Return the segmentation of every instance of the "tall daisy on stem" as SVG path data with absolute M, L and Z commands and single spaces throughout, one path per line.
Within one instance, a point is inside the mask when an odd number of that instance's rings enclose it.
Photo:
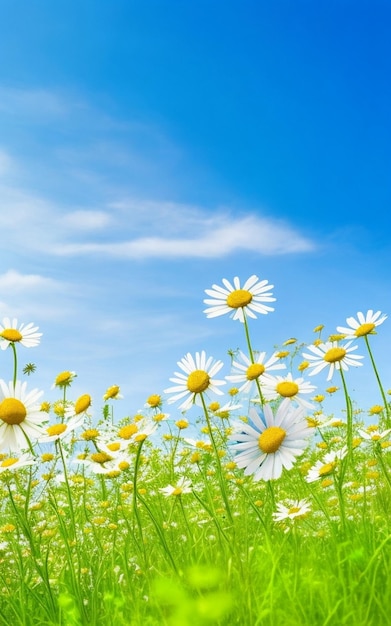
M 212 318 L 228 314 L 234 320 L 238 320 L 244 324 L 246 338 L 251 365 L 256 363 L 250 339 L 247 317 L 257 319 L 256 313 L 265 314 L 272 312 L 274 308 L 265 303 L 275 302 L 275 298 L 272 295 L 271 291 L 275 285 L 269 284 L 267 280 L 260 281 L 257 275 L 252 275 L 242 286 L 238 277 L 233 278 L 233 284 L 224 278 L 222 281 L 224 286 L 212 285 L 212 289 L 205 290 L 205 292 L 210 298 L 204 300 L 205 304 L 210 305 L 204 311 L 208 318 Z M 258 377 L 253 380 L 255 380 L 262 405 L 264 403 L 261 388 Z
M 329 341 L 316 345 L 307 346 L 311 353 L 303 353 L 303 357 L 309 362 L 308 368 L 313 370 L 308 372 L 310 376 L 318 373 L 329 366 L 327 381 L 331 380 L 336 370 L 340 372 L 346 402 L 347 420 L 347 438 L 348 458 L 351 462 L 353 447 L 353 416 L 352 403 L 348 392 L 344 374 L 349 368 L 349 366 L 357 367 L 362 365 L 361 360 L 363 356 L 351 354 L 357 349 L 357 345 L 352 346 L 352 340 L 340 346 L 339 341 Z
M 39 328 L 32 323 L 26 325 L 23 323 L 18 326 L 18 320 L 15 318 L 11 319 L 6 316 L 0 324 L 0 348 L 4 350 L 11 346 L 14 358 L 14 369 L 13 384 L 16 385 L 17 375 L 17 357 L 16 344 L 20 344 L 28 348 L 38 346 L 42 333 L 36 332 Z
M 369 341 L 369 335 L 375 334 L 375 328 L 383 323 L 387 319 L 387 315 L 381 313 L 381 311 L 374 312 L 373 310 L 368 310 L 366 314 L 362 312 L 358 312 L 356 317 L 350 317 L 345 320 L 349 327 L 338 326 L 337 331 L 348 337 L 356 338 L 363 337 L 366 345 L 371 362 L 384 404 L 387 418 L 386 423 L 389 428 L 391 425 L 391 410 L 385 394 L 372 352 Z
M 218 387 L 227 383 L 222 380 L 216 380 L 212 377 L 218 373 L 223 366 L 223 361 L 214 361 L 212 357 L 207 358 L 204 350 L 200 353 L 196 353 L 195 358 L 189 353 L 180 361 L 176 364 L 186 373 L 184 374 L 175 372 L 175 378 L 169 379 L 173 382 L 178 383 L 175 387 L 171 387 L 165 390 L 165 393 L 175 393 L 175 395 L 167 400 L 169 404 L 181 399 L 185 398 L 179 408 L 186 410 L 190 408 L 194 403 L 201 405 L 203 409 L 217 464 L 220 489 L 228 515 L 232 522 L 232 516 L 226 491 L 226 487 L 220 460 L 218 448 L 213 433 L 213 429 L 208 409 L 206 404 L 205 397 L 211 391 L 219 395 L 223 395 L 223 393 Z

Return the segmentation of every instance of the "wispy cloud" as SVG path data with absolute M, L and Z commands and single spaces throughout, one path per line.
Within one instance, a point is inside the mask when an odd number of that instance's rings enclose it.
M 307 252 L 314 250 L 315 244 L 285 223 L 261 218 L 251 215 L 240 219 L 228 218 L 224 221 L 219 215 L 213 220 L 205 213 L 205 221 L 208 227 L 206 232 L 200 232 L 190 237 L 186 236 L 175 238 L 154 236 L 137 238 L 125 241 L 97 242 L 64 244 L 56 247 L 53 253 L 60 255 L 69 255 L 74 256 L 96 254 L 125 259 L 170 258 L 214 258 L 225 257 L 246 250 L 261 255 L 276 255 Z M 171 217 L 175 219 L 175 211 Z
M 11 269 L 0 275 L 0 290 L 2 290 L 8 294 L 12 294 L 29 291 L 45 290 L 49 288 L 52 290 L 55 289 L 63 289 L 63 284 L 53 279 L 36 274 L 23 274 L 15 270 Z

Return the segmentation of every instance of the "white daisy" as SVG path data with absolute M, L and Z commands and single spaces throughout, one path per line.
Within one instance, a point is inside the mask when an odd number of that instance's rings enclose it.
M 29 453 L 24 453 L 19 458 L 11 457 L 6 458 L 0 461 L 0 473 L 8 470 L 10 471 L 14 471 L 19 468 L 27 466 L 32 465 L 36 463 L 36 459 Z
M 380 325 L 387 319 L 387 315 L 382 315 L 381 311 L 373 312 L 373 310 L 368 310 L 366 314 L 359 312 L 357 314 L 357 318 L 351 317 L 347 318 L 346 320 L 348 327 L 337 326 L 337 331 L 342 334 L 346 335 L 348 337 L 361 337 L 373 333 L 375 327 Z
M 391 433 L 391 429 L 388 429 L 381 431 L 379 427 L 370 427 L 365 430 L 363 429 L 359 429 L 358 432 L 359 435 L 366 440 L 376 442 L 386 437 Z
M 266 400 L 273 400 L 279 398 L 287 399 L 295 402 L 300 406 L 311 409 L 315 406 L 312 403 L 302 397 L 301 394 L 311 394 L 317 388 L 303 378 L 300 378 L 293 379 L 292 374 L 288 373 L 285 377 L 278 375 L 274 377 L 270 376 L 265 376 L 262 388 L 262 394 Z M 260 400 L 255 399 L 254 402 L 258 402 Z
M 257 380 L 262 384 L 261 377 L 271 371 L 285 369 L 286 365 L 282 363 L 275 353 L 265 362 L 266 352 L 260 352 L 253 363 L 241 350 L 238 355 L 244 364 L 234 360 L 232 364 L 234 369 L 235 369 L 239 372 L 225 377 L 226 379 L 234 383 L 243 383 L 239 388 L 238 392 L 249 393 Z
M 73 462 L 84 466 L 95 474 L 108 475 L 112 474 L 115 475 L 130 468 L 131 461 L 131 457 L 123 451 L 121 453 L 110 451 L 106 452 L 101 450 L 91 453 L 87 458 L 76 458 Z
M 191 481 L 185 477 L 181 477 L 177 482 L 175 486 L 170 484 L 167 486 L 159 489 L 159 491 L 167 497 L 172 496 L 178 496 L 192 492 L 191 485 Z
M 325 368 L 329 366 L 329 371 L 327 381 L 331 380 L 335 370 L 342 370 L 347 371 L 350 366 L 361 366 L 360 359 L 364 358 L 363 356 L 350 354 L 358 348 L 358 345 L 352 346 L 352 340 L 342 345 L 337 342 L 328 341 L 317 346 L 313 345 L 307 346 L 312 354 L 307 353 L 303 353 L 303 357 L 309 361 L 309 368 L 313 368 L 308 375 L 315 375 Z
M 260 281 L 256 275 L 252 275 L 241 288 L 239 277 L 233 278 L 233 285 L 226 279 L 222 280 L 224 287 L 214 284 L 211 289 L 205 290 L 205 293 L 212 298 L 203 300 L 209 307 L 204 310 L 208 318 L 213 318 L 229 313 L 233 320 L 239 319 L 243 323 L 245 314 L 254 319 L 257 317 L 254 313 L 267 314 L 275 309 L 263 303 L 268 302 L 273 302 L 277 299 L 273 298 L 270 291 L 274 286 L 269 284 L 267 280 Z
M 311 509 L 311 505 L 305 498 L 300 500 L 290 500 L 287 505 L 280 503 L 277 504 L 277 511 L 273 513 L 273 518 L 275 522 L 282 521 L 288 519 L 292 520 L 293 519 L 305 516 Z
M 328 452 L 323 458 L 317 461 L 313 467 L 309 469 L 305 479 L 308 483 L 321 479 L 333 473 L 337 466 L 339 461 L 345 457 L 347 453 L 347 448 L 345 447 L 339 450 Z
M 83 424 L 85 417 L 83 413 L 75 415 L 65 423 L 58 423 L 51 425 L 46 428 L 46 432 L 43 436 L 39 438 L 39 443 L 46 443 L 57 440 L 65 438 L 72 434 L 74 430 Z
M 12 343 L 19 343 L 26 347 L 34 347 L 39 344 L 42 333 L 37 333 L 38 327 L 31 323 L 26 325 L 22 323 L 18 329 L 18 320 L 15 318 L 12 319 L 5 317 L 0 325 L 0 348 L 4 350 Z
M 47 420 L 47 414 L 41 411 L 41 404 L 39 400 L 44 393 L 35 389 L 29 392 L 26 391 L 27 382 L 16 381 L 15 388 L 12 381 L 8 385 L 2 380 L 0 380 L 0 449 L 8 447 L 12 451 L 28 449 L 28 441 L 35 440 L 44 432 L 43 425 Z
M 223 366 L 223 361 L 213 361 L 213 357 L 206 358 L 206 354 L 204 350 L 201 353 L 197 352 L 195 358 L 189 353 L 183 358 L 177 364 L 185 374 L 175 372 L 175 377 L 168 379 L 177 385 L 166 389 L 163 393 L 174 393 L 175 395 L 167 400 L 169 404 L 181 399 L 186 398 L 179 408 L 185 410 L 189 409 L 194 403 L 199 403 L 199 396 L 205 392 L 210 391 L 219 395 L 223 395 L 222 391 L 217 387 L 226 384 L 224 380 L 214 380 L 213 376 L 218 373 Z
M 293 407 L 289 400 L 285 399 L 278 408 L 275 417 L 269 404 L 263 407 L 264 419 L 260 417 L 255 409 L 250 409 L 250 424 L 238 423 L 229 439 L 233 442 L 230 447 L 236 453 L 235 460 L 239 468 L 243 468 L 246 475 L 252 474 L 255 480 L 268 480 L 280 478 L 284 467 L 288 470 L 292 468 L 296 457 L 302 454 L 307 445 L 307 439 L 311 434 L 311 429 L 304 418 L 304 409 L 300 407 Z

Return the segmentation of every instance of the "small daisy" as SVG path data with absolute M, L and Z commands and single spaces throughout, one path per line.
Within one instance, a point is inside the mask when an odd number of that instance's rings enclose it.
M 228 313 L 233 320 L 239 319 L 243 324 L 245 318 L 245 314 L 252 318 L 257 319 L 255 313 L 266 314 L 275 309 L 263 303 L 268 302 L 273 302 L 277 299 L 273 298 L 270 291 L 274 286 L 269 284 L 267 280 L 260 281 L 256 275 L 252 275 L 241 288 L 239 277 L 235 277 L 232 284 L 226 279 L 222 280 L 224 287 L 214 284 L 211 289 L 205 290 L 205 293 L 213 299 L 205 299 L 204 303 L 211 306 L 204 310 L 208 318 L 214 318 Z
M 51 388 L 53 389 L 56 387 L 62 388 L 70 386 L 73 381 L 73 380 L 77 375 L 74 371 L 70 371 L 66 371 L 60 372 L 57 376 Z
M 306 516 L 311 509 L 311 504 L 305 499 L 300 500 L 290 500 L 287 505 L 281 503 L 277 504 L 277 511 L 273 515 L 273 519 L 277 522 L 282 521 L 288 519 L 292 520 L 293 519 L 302 517 Z
M 11 381 L 8 385 L 2 380 L 0 380 L 0 448 L 8 447 L 11 450 L 21 450 L 28 448 L 28 440 L 37 439 L 44 432 L 42 423 L 47 422 L 47 415 L 41 411 L 41 405 L 40 400 L 44 392 L 36 389 L 26 392 L 27 382 L 16 381 L 15 388 Z
M 4 459 L 0 462 L 0 473 L 8 470 L 13 471 L 22 467 L 32 465 L 37 461 L 30 453 L 26 453 L 17 458 L 11 457 Z
M 26 325 L 22 323 L 18 329 L 18 320 L 15 318 L 12 319 L 5 317 L 0 325 L 0 348 L 4 350 L 12 343 L 19 343 L 26 347 L 34 347 L 39 344 L 42 333 L 37 333 L 38 327 L 31 323 Z
M 337 331 L 348 337 L 360 337 L 372 334 L 376 326 L 382 324 L 387 319 L 387 315 L 382 315 L 381 311 L 373 312 L 373 310 L 368 310 L 366 314 L 359 312 L 357 314 L 357 318 L 351 317 L 347 318 L 346 320 L 348 327 L 337 326 Z
M 310 363 L 309 368 L 313 368 L 309 375 L 315 375 L 325 368 L 329 366 L 329 371 L 327 381 L 331 380 L 335 370 L 342 370 L 347 371 L 350 366 L 361 366 L 360 359 L 363 359 L 363 356 L 350 354 L 358 348 L 358 345 L 352 346 L 352 341 L 349 341 L 343 345 L 330 341 L 316 345 L 307 346 L 312 354 L 307 353 L 303 353 L 303 357 L 307 359 Z
M 290 401 L 295 401 L 300 407 L 312 409 L 314 405 L 307 400 L 301 397 L 301 394 L 311 394 L 316 388 L 316 387 L 302 378 L 293 379 L 292 374 L 288 373 L 285 377 L 281 376 L 266 376 L 262 388 L 263 397 L 267 400 L 273 400 L 278 398 L 287 399 Z M 253 402 L 259 402 L 256 398 Z
M 148 437 L 154 433 L 158 427 L 158 423 L 149 418 L 145 418 L 135 423 L 133 422 L 120 427 L 117 434 L 120 438 L 129 442 L 130 443 L 139 443 L 143 441 Z
M 46 443 L 54 441 L 68 437 L 74 430 L 83 424 L 85 418 L 83 414 L 74 415 L 67 423 L 58 423 L 51 425 L 46 428 L 46 434 L 39 438 L 39 443 Z
M 382 431 L 378 427 L 374 428 L 369 427 L 369 428 L 365 430 L 361 429 L 358 430 L 358 433 L 364 440 L 376 442 L 387 437 L 391 433 L 391 429 L 387 429 Z
M 305 411 L 300 407 L 293 407 L 287 398 L 278 407 L 275 417 L 270 405 L 263 406 L 264 422 L 255 409 L 250 409 L 251 424 L 238 423 L 230 439 L 234 443 L 230 446 L 236 454 L 235 461 L 239 468 L 243 468 L 246 475 L 252 474 L 255 480 L 265 480 L 278 479 L 281 475 L 284 467 L 288 470 L 292 468 L 296 457 L 302 454 L 307 445 L 307 438 L 311 435 L 311 430 L 303 416 Z
M 259 353 L 254 363 L 240 350 L 239 356 L 243 363 L 243 364 L 237 361 L 233 361 L 232 366 L 239 372 L 225 377 L 226 379 L 235 383 L 243 383 L 239 388 L 239 392 L 249 393 L 255 384 L 255 381 L 259 379 L 270 371 L 285 369 L 286 365 L 280 362 L 278 357 L 275 353 L 265 362 L 266 352 Z
M 73 406 L 69 407 L 65 409 L 65 419 L 69 419 L 75 415 L 79 415 L 86 412 L 90 407 L 92 402 L 90 394 L 84 394 L 78 398 Z
M 113 385 L 108 388 L 103 396 L 103 398 L 105 401 L 124 398 L 123 397 L 120 393 L 120 387 L 117 385 Z
M 191 481 L 183 477 L 178 480 L 176 485 L 174 486 L 170 484 L 167 486 L 159 489 L 159 491 L 167 497 L 172 496 L 178 496 L 192 492 L 191 485 Z
M 309 483 L 326 477 L 333 473 L 337 466 L 339 461 L 345 457 L 347 453 L 347 448 L 345 447 L 337 451 L 331 451 L 326 454 L 323 459 L 318 460 L 312 468 L 310 468 L 306 476 L 305 480 Z
M 189 353 L 183 358 L 177 364 L 185 374 L 175 372 L 175 378 L 169 378 L 170 381 L 176 383 L 176 386 L 166 389 L 163 393 L 174 393 L 175 395 L 167 400 L 169 404 L 185 398 L 179 408 L 185 410 L 189 409 L 194 403 L 198 403 L 200 394 L 209 391 L 219 395 L 223 395 L 222 391 L 217 387 L 226 384 L 225 381 L 213 379 L 214 375 L 218 373 L 223 366 L 223 361 L 217 361 L 213 362 L 213 357 L 206 358 L 206 354 L 203 350 L 201 353 L 196 352 L 195 358 Z

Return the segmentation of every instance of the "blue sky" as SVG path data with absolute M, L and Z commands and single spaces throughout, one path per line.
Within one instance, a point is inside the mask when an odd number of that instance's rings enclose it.
M 60 370 L 77 371 L 72 394 L 91 393 L 95 415 L 99 414 L 105 389 L 119 383 L 123 395 L 122 416 L 140 410 L 149 394 L 163 392 L 184 353 L 203 350 L 226 363 L 223 375 L 230 373 L 227 349 L 246 348 L 242 325 L 227 318 L 207 319 L 203 313 L 204 289 L 237 275 L 244 280 L 253 273 L 275 285 L 275 312 L 249 323 L 255 348 L 269 353 L 291 336 L 310 343 L 314 326 L 324 323 L 329 334 L 358 311 L 379 310 L 390 315 L 391 86 L 390 4 L 385 1 L 257 1 L 84 1 L 3 1 L 0 26 L 0 193 L 1 224 L 0 313 L 38 324 L 43 334 L 40 348 L 19 350 L 20 365 L 33 360 L 38 369 L 28 384 L 45 389 L 48 400 L 57 396 L 49 387 Z M 362 409 L 381 401 L 366 357 L 366 367 L 349 370 L 348 385 Z M 391 320 L 384 322 L 371 342 L 386 389 L 391 387 L 390 348 Z M 11 379 L 11 352 L 1 353 L 3 378 Z M 322 374 L 310 379 L 322 392 L 327 382 Z

